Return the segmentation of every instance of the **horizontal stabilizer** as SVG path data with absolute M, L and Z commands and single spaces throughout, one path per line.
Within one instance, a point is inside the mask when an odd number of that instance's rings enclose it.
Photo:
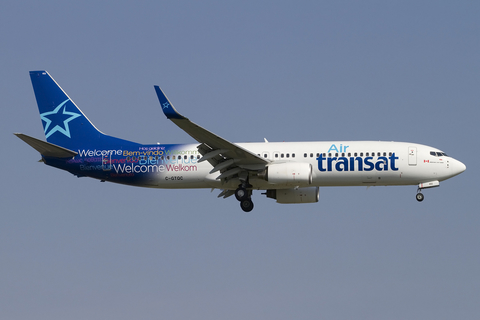
M 42 155 L 48 157 L 67 158 L 75 157 L 78 153 L 74 151 L 55 145 L 51 143 L 34 138 L 24 134 L 18 133 L 13 133 L 18 137 L 36 150 Z

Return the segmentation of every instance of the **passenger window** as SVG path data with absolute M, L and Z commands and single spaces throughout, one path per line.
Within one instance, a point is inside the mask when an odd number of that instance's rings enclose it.
M 200 155 L 197 155 L 197 159 L 200 159 Z
M 367 158 L 369 155 L 368 151 L 366 154 Z
M 386 156 L 386 152 L 385 153 L 384 151 L 383 156 Z
M 310 153 L 310 157 L 313 157 L 313 153 Z
M 342 153 L 342 157 L 345 157 L 345 153 Z
M 278 154 L 273 155 L 276 157 L 274 158 L 278 158 Z
M 361 152 L 360 155 L 360 157 L 363 157 L 363 152 Z
M 287 152 L 286 157 L 289 158 L 289 154 Z
M 281 154 L 281 158 L 284 158 L 284 154 Z
M 338 157 L 338 153 L 335 153 L 335 157 Z
M 264 157 L 265 158 L 267 158 L 267 154 L 265 152 Z
M 304 157 L 306 158 L 307 157 L 307 153 L 304 153 Z
M 379 152 L 378 151 L 377 156 L 381 156 L 381 153 Z
M 330 154 L 329 152 L 328 157 L 331 157 L 331 153 Z
M 392 152 L 389 152 L 389 156 L 392 156 Z
M 293 152 L 292 157 L 293 158 L 295 158 L 295 154 Z

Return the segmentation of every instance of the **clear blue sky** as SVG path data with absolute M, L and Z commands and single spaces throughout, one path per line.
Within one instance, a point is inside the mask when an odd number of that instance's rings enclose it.
M 0 10 L 1 76 L 0 94 L 2 106 L 0 204 L 0 319 L 477 319 L 480 312 L 480 219 L 478 201 L 478 180 L 480 96 L 480 3 L 471 1 L 86 1 L 6 1 Z M 415 202 L 416 187 L 321 188 L 319 204 L 281 205 L 254 192 L 255 211 L 245 215 L 234 198 L 219 199 L 209 190 L 158 190 L 127 187 L 74 176 L 38 163 L 39 154 L 11 133 L 20 132 L 44 139 L 28 70 L 47 69 L 95 125 L 105 133 L 138 142 L 189 143 L 194 141 L 163 116 L 152 85 L 159 84 L 179 111 L 194 121 L 232 142 L 324 140 L 387 140 L 417 142 L 436 147 L 467 164 L 467 172 L 425 192 L 425 202 Z

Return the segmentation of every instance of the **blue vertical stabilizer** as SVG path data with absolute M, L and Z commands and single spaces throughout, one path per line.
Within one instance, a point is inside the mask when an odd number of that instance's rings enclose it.
M 94 141 L 104 136 L 87 118 L 64 91 L 46 71 L 31 71 L 30 75 L 42 122 L 44 128 L 45 136 L 48 142 L 57 145 L 70 149 L 74 149 L 80 145 L 79 141 Z
M 30 75 L 41 118 L 46 139 L 49 143 L 69 149 L 74 150 L 95 145 L 101 145 L 106 148 L 107 147 L 132 144 L 131 142 L 105 135 L 96 128 L 50 75 L 45 71 L 30 71 Z

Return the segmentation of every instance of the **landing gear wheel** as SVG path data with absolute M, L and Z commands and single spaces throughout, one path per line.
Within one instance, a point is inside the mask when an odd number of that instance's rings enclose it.
M 254 205 L 251 199 L 240 200 L 240 205 L 243 211 L 245 212 L 249 212 L 253 210 Z
M 424 195 L 420 192 L 419 191 L 416 195 L 416 199 L 419 203 L 420 202 L 424 200 Z
M 235 196 L 238 201 L 242 201 L 247 199 L 248 197 L 248 192 L 245 188 L 241 187 L 240 187 L 235 190 Z

